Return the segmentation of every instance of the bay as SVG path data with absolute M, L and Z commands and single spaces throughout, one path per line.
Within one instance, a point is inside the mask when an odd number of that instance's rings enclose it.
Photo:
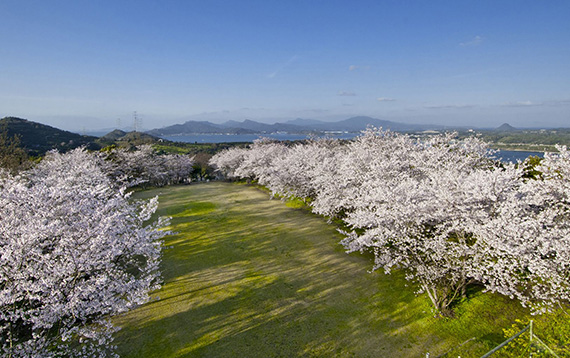
M 492 157 L 500 160 L 503 162 L 507 162 L 516 163 L 518 160 L 523 161 L 530 156 L 537 156 L 543 159 L 544 155 L 544 152 L 519 151 L 501 150 L 496 153 L 494 153 Z
M 290 140 L 289 141 L 308 139 L 315 136 L 300 134 L 278 133 L 274 133 L 270 134 L 265 134 L 261 135 L 257 134 L 199 134 L 191 135 L 169 136 L 161 136 L 161 138 L 172 141 L 190 143 L 218 143 L 241 142 L 252 142 L 257 139 L 264 138 L 270 138 L 282 141 Z M 342 139 L 351 139 L 361 134 L 359 133 L 327 133 L 324 135 L 317 137 L 324 137 Z
M 304 140 L 315 136 L 300 134 L 277 133 L 263 135 L 253 134 L 202 134 L 189 135 L 171 136 L 162 136 L 162 138 L 172 141 L 190 143 L 218 143 L 241 142 L 251 142 L 264 137 L 284 141 Z M 544 157 L 544 152 L 518 151 L 514 151 L 502 150 L 494 153 L 493 157 L 499 159 L 504 162 L 515 162 L 518 160 L 523 161 L 530 156 L 535 156 Z M 351 139 L 361 134 L 361 133 L 332 132 L 319 137 L 324 137 L 342 139 Z

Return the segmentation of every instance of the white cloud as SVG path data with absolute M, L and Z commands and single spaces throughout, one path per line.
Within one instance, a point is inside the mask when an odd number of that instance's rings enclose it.
M 543 104 L 547 105 L 554 106 L 566 105 L 570 105 L 570 99 L 565 99 L 567 100 L 557 100 L 547 101 Z
M 364 66 L 354 65 L 350 65 L 349 67 L 349 71 L 362 70 L 369 70 L 370 68 L 370 66 Z
M 376 101 L 381 102 L 391 102 L 396 101 L 395 99 L 391 98 L 384 97 L 380 97 L 376 99 L 378 100 Z
M 355 96 L 357 95 L 353 92 L 347 91 L 339 91 L 338 94 L 338 96 Z
M 541 102 L 534 102 L 530 101 L 526 100 L 528 101 L 523 101 L 509 102 L 502 104 L 502 106 L 511 107 L 526 107 L 537 106 L 541 106 L 544 104 Z
M 263 111 L 267 109 L 262 107 L 257 108 L 247 107 L 241 107 L 240 110 L 249 111 Z
M 482 37 L 477 35 L 472 40 L 460 43 L 459 46 L 464 47 L 476 46 L 480 45 L 483 41 L 483 39 Z
M 424 108 L 431 109 L 460 109 L 471 108 L 475 107 L 475 105 L 471 105 L 465 104 L 461 105 L 451 104 L 447 104 L 445 105 L 428 105 L 424 106 Z
M 267 78 L 272 79 L 276 77 L 279 73 L 288 67 L 293 63 L 297 61 L 300 57 L 298 55 L 294 55 L 284 64 L 280 66 L 277 70 L 267 75 Z
M 527 100 L 523 101 L 519 101 L 507 102 L 501 104 L 500 106 L 507 107 L 540 107 L 538 106 L 551 107 L 566 106 L 570 105 L 570 99 L 558 99 L 556 100 L 534 101 Z

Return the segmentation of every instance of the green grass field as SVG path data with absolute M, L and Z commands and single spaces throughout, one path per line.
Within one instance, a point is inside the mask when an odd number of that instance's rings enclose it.
M 123 328 L 115 335 L 119 355 L 126 357 L 424 357 L 428 351 L 431 358 L 448 352 L 448 357 L 478 357 L 503 340 L 502 329 L 510 326 L 516 318 L 527 319 L 529 314 L 517 303 L 500 296 L 474 292 L 468 301 L 458 304 L 455 319 L 433 318 L 427 297 L 414 294 L 415 288 L 399 274 L 386 275 L 379 271 L 370 273 L 371 258 L 361 254 L 346 254 L 339 243 L 341 236 L 333 225 L 295 204 L 291 207 L 279 200 L 270 200 L 267 193 L 249 186 L 216 182 L 156 189 L 137 193 L 138 198 L 160 196 L 159 215 L 172 217 L 171 228 L 175 233 L 164 240 L 163 272 L 164 286 L 152 295 L 155 300 L 115 319 L 114 323 Z

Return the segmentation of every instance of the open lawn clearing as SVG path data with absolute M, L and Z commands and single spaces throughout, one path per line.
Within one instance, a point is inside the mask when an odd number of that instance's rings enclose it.
M 510 326 L 514 319 L 527 317 L 521 306 L 500 296 L 476 293 L 469 301 L 457 307 L 458 318 L 452 320 L 432 318 L 427 297 L 414 295 L 414 290 L 400 274 L 385 275 L 381 272 L 367 273 L 371 266 L 370 258 L 359 254 L 347 255 L 339 243 L 341 237 L 333 225 L 303 209 L 293 209 L 278 200 L 269 200 L 267 193 L 248 186 L 216 182 L 194 185 L 163 188 L 136 193 L 141 198 L 160 195 L 159 215 L 172 216 L 171 229 L 177 233 L 165 238 L 163 264 L 164 287 L 152 295 L 158 299 L 113 320 L 123 329 L 116 334 L 119 355 L 126 357 L 425 357 L 426 351 L 435 357 L 475 336 L 461 350 L 461 357 L 477 357 L 503 340 L 502 329 Z

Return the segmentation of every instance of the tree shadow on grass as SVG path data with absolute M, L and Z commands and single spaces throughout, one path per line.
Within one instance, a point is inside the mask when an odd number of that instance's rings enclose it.
M 203 287 L 171 296 L 149 304 L 144 307 L 151 315 L 156 310 L 161 312 L 170 311 L 158 319 L 147 319 L 125 328 L 120 334 L 127 344 L 129 352 L 121 352 L 124 356 L 151 357 L 231 357 L 235 356 L 252 357 L 341 356 L 372 357 L 383 351 L 394 353 L 394 348 L 401 347 L 403 353 L 410 344 L 405 326 L 415 319 L 406 312 L 406 304 L 416 298 L 408 292 L 393 292 L 398 298 L 378 305 L 362 295 L 369 293 L 364 287 L 354 287 L 353 283 L 317 282 L 310 278 L 313 273 L 320 274 L 317 267 L 305 267 L 306 276 L 301 274 L 278 275 L 245 273 L 224 281 L 215 280 L 218 284 Z M 393 332 L 395 327 L 401 329 L 403 334 L 399 336 L 387 336 L 384 332 Z
M 357 254 L 346 255 L 338 243 L 341 237 L 332 226 L 307 212 L 288 208 L 280 201 L 267 199 L 267 195 L 250 188 L 216 184 L 176 188 L 165 192 L 161 213 L 174 216 L 170 227 L 177 233 L 166 238 L 163 264 L 164 286 L 154 294 L 158 299 L 117 318 L 116 323 L 123 328 L 116 336 L 120 354 L 125 357 L 354 357 L 381 357 L 420 356 L 442 344 L 425 333 L 426 318 L 430 316 L 426 300 L 415 295 L 401 274 L 366 273 L 371 266 L 370 258 Z M 203 213 L 191 212 L 192 205 Z

